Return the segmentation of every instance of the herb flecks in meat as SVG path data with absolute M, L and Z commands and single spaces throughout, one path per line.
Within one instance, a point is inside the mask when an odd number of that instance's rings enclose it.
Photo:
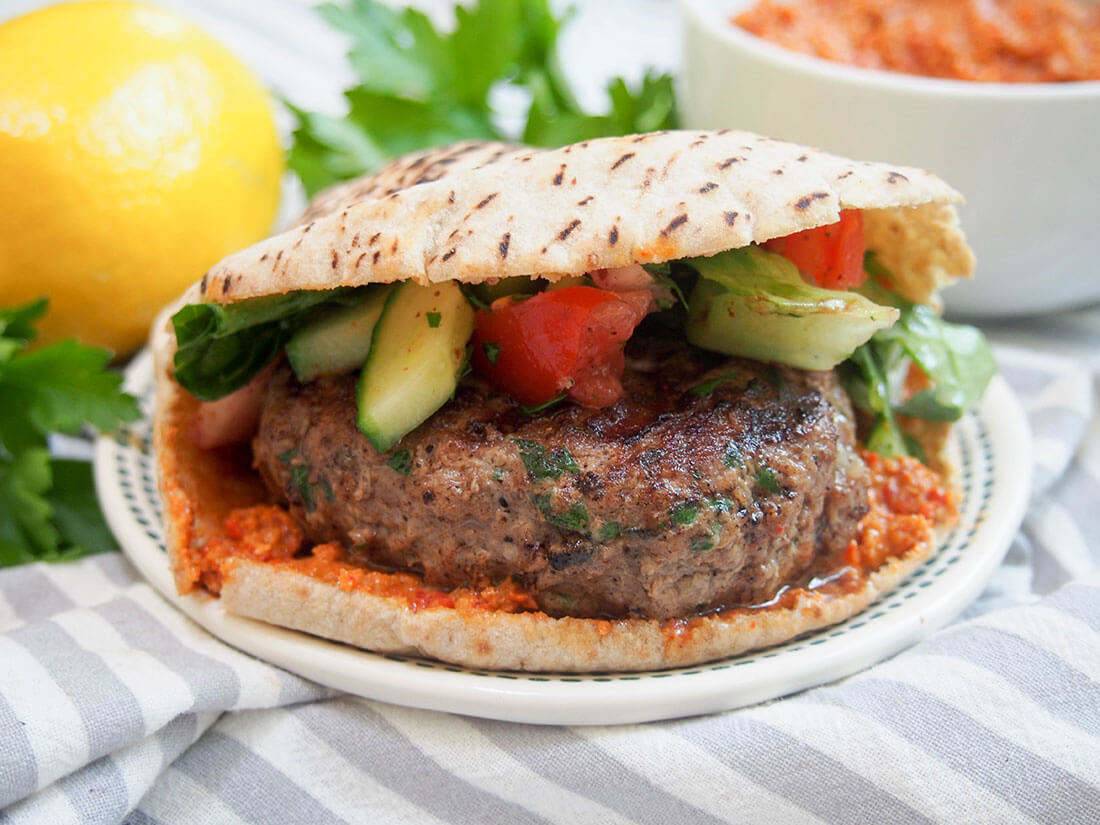
M 290 480 L 309 513 L 315 512 L 317 508 L 317 503 L 314 496 L 314 489 L 319 486 L 328 503 L 333 503 L 335 499 L 334 491 L 328 481 L 322 477 L 316 482 L 311 482 L 312 469 L 308 462 L 302 459 L 297 449 L 290 449 L 278 454 L 277 459 L 290 469 Z
M 520 450 L 520 454 L 531 481 L 540 481 L 546 479 L 559 480 L 564 473 L 576 473 L 580 471 L 569 450 L 564 447 L 549 451 L 542 445 L 537 442 L 515 438 L 515 443 Z
M 568 531 L 586 533 L 589 522 L 587 508 L 581 503 L 572 503 L 566 510 L 555 513 L 551 494 L 535 494 L 531 496 L 533 502 L 544 516 L 547 522 Z
M 401 475 L 407 476 L 411 475 L 413 465 L 411 454 L 406 448 L 395 453 L 387 463 L 390 467 Z
M 728 372 L 721 375 L 703 382 L 688 389 L 687 392 L 697 395 L 704 396 L 710 395 L 720 384 L 734 380 L 740 374 L 737 372 Z
M 758 469 L 756 476 L 756 480 L 759 485 L 770 493 L 777 494 L 781 493 L 781 488 L 775 473 L 771 468 L 765 466 Z
M 693 524 L 698 516 L 699 510 L 698 505 L 690 502 L 683 502 L 676 505 L 672 510 L 670 516 L 673 525 L 678 526 L 689 526 Z

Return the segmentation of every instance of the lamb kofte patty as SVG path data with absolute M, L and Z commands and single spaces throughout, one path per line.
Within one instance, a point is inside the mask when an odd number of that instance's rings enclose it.
M 628 347 L 623 400 L 599 411 L 568 404 L 529 415 L 509 396 L 470 376 L 461 382 L 454 399 L 386 454 L 379 455 L 356 427 L 355 375 L 323 377 L 302 386 L 285 366 L 270 382 L 254 450 L 255 463 L 272 493 L 289 508 L 313 542 L 339 541 L 367 566 L 416 571 L 428 584 L 445 587 L 484 586 L 510 577 L 532 594 L 541 609 L 553 616 L 674 618 L 729 606 L 760 604 L 808 575 L 817 557 L 845 548 L 867 506 L 867 470 L 857 453 L 851 404 L 831 374 L 714 357 L 679 343 L 635 336 Z

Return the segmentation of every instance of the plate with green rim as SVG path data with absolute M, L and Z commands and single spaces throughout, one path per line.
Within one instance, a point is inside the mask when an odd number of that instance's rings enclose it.
M 96 442 L 95 475 L 98 494 L 108 521 L 125 554 L 163 597 L 219 639 L 252 655 L 324 685 L 369 698 L 407 706 L 510 721 L 541 724 L 596 725 L 632 723 L 711 713 L 749 705 L 833 681 L 868 667 L 916 643 L 951 620 L 979 595 L 1013 538 L 1025 511 L 1031 475 L 1030 432 L 1021 406 L 1002 377 L 995 378 L 980 406 L 954 425 L 951 447 L 961 492 L 960 521 L 942 537 L 934 554 L 898 587 L 849 620 L 796 638 L 782 645 L 692 667 L 652 672 L 573 674 L 476 671 L 415 657 L 382 655 L 227 613 L 217 599 L 176 593 L 164 541 L 149 417 Z M 145 352 L 133 361 L 127 372 L 127 386 L 150 412 L 153 401 L 153 359 Z

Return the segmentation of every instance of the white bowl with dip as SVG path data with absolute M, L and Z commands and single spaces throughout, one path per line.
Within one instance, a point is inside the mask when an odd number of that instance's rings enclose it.
M 740 29 L 730 19 L 751 5 L 753 0 L 682 0 L 684 62 L 680 98 L 685 125 L 691 128 L 739 128 L 817 146 L 840 155 L 924 167 L 940 175 L 968 198 L 960 208 L 962 226 L 978 258 L 977 278 L 944 291 L 948 312 L 975 317 L 1027 315 L 1100 301 L 1100 81 L 1061 83 L 984 83 L 933 78 L 854 67 L 793 52 Z

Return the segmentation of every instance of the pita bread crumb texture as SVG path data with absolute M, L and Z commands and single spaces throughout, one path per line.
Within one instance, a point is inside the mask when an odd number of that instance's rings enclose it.
M 589 141 L 551 151 L 492 143 L 468 143 L 409 155 L 368 176 L 320 192 L 296 226 L 225 259 L 214 267 L 175 304 L 204 301 L 225 303 L 289 291 L 407 280 L 429 283 L 453 279 L 470 283 L 517 275 L 554 279 L 602 268 L 712 254 L 836 221 L 842 208 L 863 209 L 867 242 L 898 279 L 894 287 L 910 300 L 930 302 L 943 283 L 969 275 L 974 265 L 953 206 L 961 196 L 925 170 L 844 159 L 809 148 L 736 131 L 659 133 Z M 892 560 L 837 597 L 807 593 L 773 608 L 691 618 L 674 625 L 641 619 L 606 621 L 437 608 L 412 610 L 405 600 L 345 589 L 270 565 L 237 559 L 226 576 L 220 598 L 228 611 L 381 652 L 422 655 L 471 667 L 539 671 L 645 670 L 694 664 L 776 644 L 808 631 L 845 620 L 899 583 L 932 552 L 928 541 Z M 170 376 L 174 342 L 168 321 L 169 309 L 153 330 L 158 394 L 154 434 L 170 555 L 181 593 L 197 587 L 196 551 L 221 528 L 231 508 L 267 502 L 262 486 L 248 464 L 190 446 L 185 432 L 196 403 Z

